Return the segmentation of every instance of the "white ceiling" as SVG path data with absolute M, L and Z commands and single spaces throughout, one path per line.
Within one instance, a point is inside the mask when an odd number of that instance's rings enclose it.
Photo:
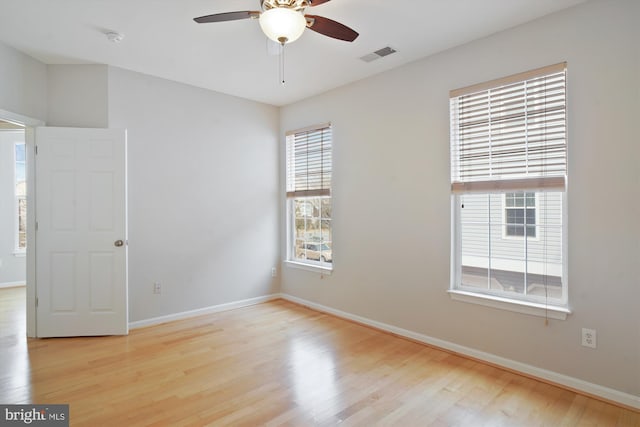
M 278 77 L 278 56 L 273 53 L 274 46 L 262 33 L 256 20 L 247 20 L 196 25 L 192 18 L 208 14 L 244 10 L 259 10 L 259 0 L 0 0 L 0 40 L 48 64 L 98 63 L 111 65 L 278 106 L 293 102 L 523 23 L 585 1 L 577 0 L 334 0 L 305 11 L 337 20 L 359 32 L 361 36 L 353 43 L 330 39 L 307 29 L 300 39 L 286 47 L 286 85 L 281 87 Z M 358 58 L 387 45 L 399 52 L 367 64 Z M 118 31 L 126 37 L 120 44 L 109 42 L 103 34 L 107 31 Z

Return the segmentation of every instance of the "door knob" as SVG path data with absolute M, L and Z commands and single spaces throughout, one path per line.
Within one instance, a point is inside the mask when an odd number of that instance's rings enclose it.
M 124 243 L 123 240 L 116 240 L 114 243 L 114 244 L 116 247 L 120 247 L 123 246 Z

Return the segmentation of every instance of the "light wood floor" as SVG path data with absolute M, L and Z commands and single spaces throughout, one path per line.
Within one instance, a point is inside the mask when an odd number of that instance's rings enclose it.
M 282 300 L 132 331 L 128 337 L 119 337 L 25 340 L 23 326 L 15 324 L 24 321 L 24 311 L 12 309 L 10 303 L 24 297 L 24 290 L 1 290 L 0 295 L 1 346 L 0 361 L 0 403 L 70 403 L 71 426 L 202 426 L 206 425 L 269 426 L 485 426 L 640 426 L 640 413 L 630 411 L 511 373 L 298 306 Z

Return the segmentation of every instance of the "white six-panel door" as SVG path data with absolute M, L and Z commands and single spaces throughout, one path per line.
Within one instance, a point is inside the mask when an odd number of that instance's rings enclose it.
M 36 247 L 37 337 L 115 335 L 128 333 L 127 295 L 126 176 L 126 134 L 124 130 L 100 129 L 56 128 L 36 128 L 36 171 L 35 206 L 37 227 L 36 234 Z

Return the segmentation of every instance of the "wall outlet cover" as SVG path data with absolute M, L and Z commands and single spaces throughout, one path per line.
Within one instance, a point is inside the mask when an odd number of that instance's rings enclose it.
M 584 328 L 582 328 L 582 346 L 588 347 L 591 348 L 596 348 L 597 344 L 596 337 L 596 330 L 592 329 Z

